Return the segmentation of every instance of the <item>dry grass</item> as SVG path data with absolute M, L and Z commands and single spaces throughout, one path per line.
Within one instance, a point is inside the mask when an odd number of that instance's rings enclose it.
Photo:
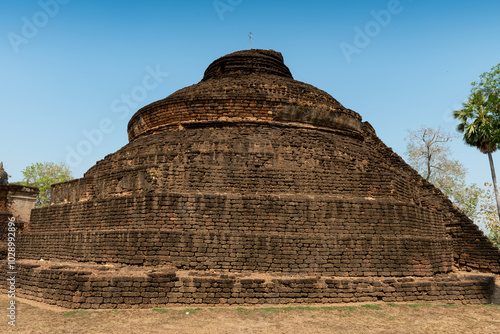
M 7 326 L 7 317 L 3 316 L 0 332 L 27 333 L 171 333 L 179 334 L 184 333 L 202 334 L 207 333 L 315 333 L 431 333 L 500 333 L 500 305 L 480 305 L 468 306 L 413 304 L 360 304 L 329 306 L 260 307 L 254 308 L 183 308 L 136 310 L 82 311 L 70 311 L 17 299 L 17 318 L 15 330 Z M 0 307 L 5 314 L 8 301 L 6 295 L 0 295 Z

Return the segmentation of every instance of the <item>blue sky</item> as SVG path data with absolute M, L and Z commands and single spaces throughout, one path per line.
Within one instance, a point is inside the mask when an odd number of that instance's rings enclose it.
M 426 125 L 455 133 L 456 123 L 450 114 L 468 97 L 471 82 L 500 61 L 500 4 L 497 0 L 457 1 L 392 0 L 388 1 L 262 1 L 258 0 L 128 1 L 59 0 L 23 1 L 5 0 L 0 2 L 0 69 L 1 109 L 0 157 L 13 182 L 22 179 L 21 170 L 31 163 L 48 161 L 69 163 L 75 177 L 79 177 L 99 160 L 116 151 L 127 143 L 126 125 L 133 113 L 142 106 L 167 96 L 179 89 L 200 81 L 207 66 L 215 59 L 231 52 L 248 48 L 248 31 L 253 33 L 252 47 L 281 51 L 295 79 L 309 83 L 329 93 L 345 106 L 356 111 L 374 126 L 379 137 L 398 154 L 404 155 L 406 130 Z M 469 181 L 481 184 L 491 180 L 487 157 L 457 139 L 452 145 L 454 156 L 469 169 Z M 156 71 L 156 79 L 144 86 L 144 78 Z M 356 48 L 356 52 L 346 54 L 341 47 L 347 45 Z M 122 96 L 135 96 L 128 104 L 123 103 Z M 70 152 L 79 152 L 79 159 L 69 159 Z M 500 166 L 497 152 L 494 157 Z M 90 144 L 87 135 L 94 139 Z

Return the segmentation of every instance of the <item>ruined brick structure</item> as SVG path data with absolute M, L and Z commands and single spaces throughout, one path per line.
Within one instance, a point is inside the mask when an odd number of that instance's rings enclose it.
M 15 222 L 16 232 L 22 232 L 24 225 L 30 218 L 31 211 L 35 206 L 36 199 L 39 192 L 39 188 L 30 187 L 14 184 L 9 184 L 7 172 L 3 169 L 3 162 L 0 162 L 0 260 L 6 259 L 8 254 L 8 226 L 9 220 L 13 220 Z
M 50 207 L 33 210 L 30 223 L 26 225 L 19 250 L 22 294 L 29 298 L 73 308 L 147 307 L 180 303 L 213 304 L 299 303 L 370 301 L 438 301 L 460 303 L 485 303 L 492 297 L 493 278 L 486 275 L 463 275 L 461 269 L 500 274 L 500 253 L 473 223 L 438 190 L 422 178 L 378 138 L 372 127 L 355 112 L 344 107 L 328 94 L 310 85 L 294 80 L 280 53 L 264 50 L 250 50 L 232 53 L 212 62 L 199 83 L 180 90 L 139 110 L 128 124 L 129 144 L 98 162 L 82 178 L 53 186 Z

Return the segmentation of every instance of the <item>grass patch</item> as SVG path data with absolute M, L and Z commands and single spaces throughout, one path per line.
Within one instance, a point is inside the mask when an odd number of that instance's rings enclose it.
M 285 308 L 273 307 L 265 307 L 261 308 L 258 308 L 257 311 L 268 313 L 275 313 L 283 310 Z
M 321 309 L 320 307 L 302 306 L 287 306 L 289 307 L 285 307 L 281 308 L 285 311 L 289 311 L 302 310 L 316 311 Z
M 406 306 L 414 308 L 426 306 L 430 306 L 433 304 L 425 303 L 416 303 L 412 304 L 406 304 Z
M 361 307 L 369 309 L 378 310 L 382 310 L 382 307 L 380 305 L 372 304 L 363 304 L 365 305 L 361 305 Z
M 236 310 L 238 312 L 243 312 L 248 313 L 251 311 L 247 308 L 241 307 L 237 307 Z
M 246 314 L 250 314 L 254 311 L 261 312 L 265 314 L 280 313 L 284 313 L 292 311 L 332 311 L 336 310 L 340 312 L 340 317 L 346 317 L 350 316 L 353 311 L 358 308 L 355 306 L 293 306 L 285 306 L 283 307 L 263 307 L 256 309 L 250 309 L 242 307 L 238 307 L 235 311 L 241 312 L 245 312 Z M 369 305 L 363 307 L 371 308 L 375 310 L 381 310 L 382 307 L 375 305 Z
M 388 304 L 388 305 L 394 307 L 398 307 L 399 305 L 393 302 L 389 303 Z
M 407 304 L 408 307 L 415 308 L 422 306 L 422 304 Z
M 350 312 L 355 310 L 358 308 L 355 306 L 342 306 L 338 308 L 341 310 L 346 311 L 348 311 Z
M 457 305 L 453 304 L 443 304 L 440 306 L 447 307 L 457 307 Z
M 155 312 L 160 313 L 160 314 L 168 312 L 168 310 L 166 309 L 161 308 L 159 309 L 152 309 L 154 313 Z
M 73 311 L 68 311 L 62 312 L 62 315 L 65 316 L 69 316 L 77 314 L 80 314 L 91 313 L 91 311 L 81 310 L 75 310 Z
M 343 307 L 339 307 L 338 309 L 340 312 L 339 316 L 342 317 L 347 317 L 352 316 L 352 312 L 356 310 L 357 307 L 355 306 L 341 306 Z
M 199 308 L 189 308 L 180 310 L 176 310 L 160 308 L 151 309 L 153 310 L 151 311 L 156 312 L 161 314 L 171 312 L 179 313 L 184 314 L 192 314 L 197 313 L 195 312 L 199 310 Z
M 308 311 L 320 311 L 322 310 L 327 311 L 331 311 L 336 310 L 343 307 L 333 306 L 321 306 L 317 307 L 311 306 L 285 306 L 281 307 L 263 307 L 255 309 L 252 308 L 238 307 L 235 310 L 238 312 L 246 313 L 248 314 L 257 311 L 257 312 L 274 313 L 280 312 L 301 311 L 299 310 Z
M 275 307 L 259 308 L 258 310 L 260 311 L 269 312 L 271 313 L 283 311 L 284 312 L 302 310 L 310 311 L 327 310 L 332 310 L 336 308 L 334 307 L 322 307 L 302 306 L 285 306 L 283 307 Z
M 179 312 L 186 314 L 194 314 L 200 309 L 198 308 L 189 308 L 187 309 L 182 310 Z
M 319 309 L 330 311 L 338 309 L 338 307 L 336 306 L 324 306 L 326 307 L 322 307 Z
M 488 307 L 499 308 L 500 308 L 500 304 L 486 304 L 482 306 Z

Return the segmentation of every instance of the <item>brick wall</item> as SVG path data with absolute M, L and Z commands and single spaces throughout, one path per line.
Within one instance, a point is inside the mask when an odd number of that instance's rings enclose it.
M 403 181 L 409 178 L 388 163 L 383 150 L 374 150 L 359 138 L 340 135 L 334 131 L 255 125 L 233 126 L 191 128 L 142 137 L 97 164 L 86 174 L 86 178 L 55 186 L 53 194 L 54 205 L 32 211 L 32 221 L 23 236 L 20 256 L 24 258 L 58 258 L 68 260 L 115 262 L 134 264 L 172 263 L 181 268 L 327 273 L 342 276 L 427 276 L 452 270 L 453 243 L 446 231 L 447 216 L 427 203 L 411 199 L 419 185 Z
M 178 304 L 231 305 L 314 303 L 374 302 L 378 301 L 393 302 L 435 302 L 461 304 L 482 304 L 490 302 L 494 287 L 494 278 L 486 276 L 473 276 L 459 277 L 455 275 L 447 275 L 430 278 L 348 278 L 310 277 L 255 277 L 242 275 L 187 272 L 178 272 L 171 270 L 159 270 L 140 275 L 135 273 L 110 275 L 105 267 L 91 268 L 74 268 L 52 262 L 51 266 L 20 262 L 17 266 L 21 279 L 16 294 L 21 297 L 27 297 L 38 301 L 70 308 L 110 309 L 115 308 L 145 308 L 169 306 Z M 0 276 L 2 287 L 5 286 L 5 270 L 1 270 Z
M 386 156 L 387 163 L 394 169 L 398 169 L 406 177 L 395 182 L 397 188 L 405 188 L 410 190 L 408 192 L 396 191 L 394 199 L 404 201 L 410 201 L 426 207 L 433 211 L 441 213 L 444 218 L 446 228 L 446 232 L 452 243 L 454 264 L 459 268 L 468 270 L 472 269 L 500 274 L 500 250 L 492 244 L 480 229 L 440 191 L 424 179 L 408 165 L 376 136 L 366 136 L 366 143 Z
M 423 179 L 374 136 L 367 135 L 365 140 L 328 131 L 255 125 L 223 125 L 171 131 L 139 138 L 97 164 L 81 179 L 54 186 L 52 207 L 33 210 L 31 222 L 23 236 L 20 257 L 146 264 L 173 263 L 180 268 L 243 270 L 328 273 L 341 276 L 378 276 L 431 275 L 452 270 L 452 265 L 499 273 L 499 252 L 487 241 L 485 236 L 437 190 Z

